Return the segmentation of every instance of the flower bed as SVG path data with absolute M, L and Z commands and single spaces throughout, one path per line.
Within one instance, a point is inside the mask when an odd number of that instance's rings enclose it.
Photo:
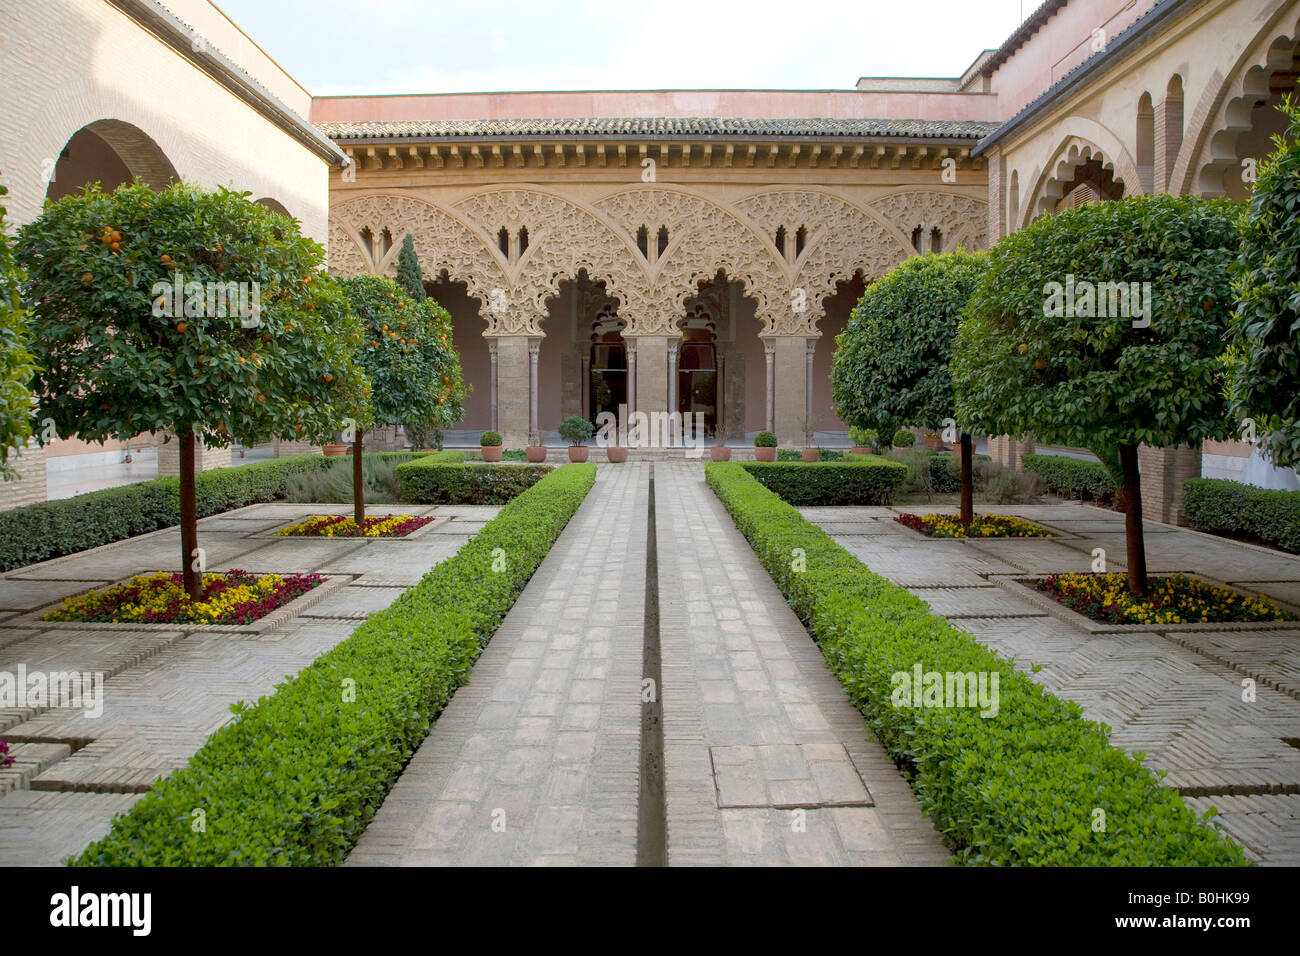
M 60 608 L 44 616 L 43 620 L 64 622 L 242 625 L 254 622 L 324 582 L 325 578 L 319 574 L 258 575 L 238 569 L 225 572 L 204 574 L 203 579 L 203 600 L 194 602 L 184 592 L 182 574 L 162 572 L 136 576 L 126 583 L 68 598 Z
M 432 516 L 390 515 L 382 517 L 366 517 L 362 526 L 358 527 L 354 517 L 349 515 L 313 515 L 302 521 L 276 532 L 276 536 L 322 537 L 401 537 L 416 531 L 432 521 Z
M 1051 575 L 1037 582 L 1036 587 L 1064 605 L 1100 623 L 1126 625 L 1144 625 L 1206 623 L 1241 623 L 1287 621 L 1295 618 L 1263 598 L 1249 596 L 1184 575 L 1148 578 L 1149 592 L 1145 599 L 1133 595 L 1128 587 L 1126 574 L 1066 573 Z
M 911 529 L 931 537 L 945 538 L 1032 537 L 1052 537 L 1051 532 L 1032 522 L 1016 516 L 975 515 L 968 530 L 962 524 L 958 515 L 937 514 L 919 515 L 907 513 L 895 517 L 896 521 Z

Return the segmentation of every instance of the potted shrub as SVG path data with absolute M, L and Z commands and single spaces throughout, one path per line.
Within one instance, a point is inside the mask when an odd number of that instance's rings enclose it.
M 501 462 L 503 438 L 497 431 L 488 430 L 481 435 L 480 442 L 481 456 L 484 462 Z
M 569 442 L 568 454 L 571 462 L 587 462 L 590 450 L 583 443 L 591 438 L 594 428 L 591 422 L 579 416 L 571 416 L 564 419 L 558 426 L 558 430 L 561 437 Z
M 904 429 L 899 429 L 895 433 L 892 439 L 893 448 L 897 451 L 906 451 L 912 448 L 915 443 L 915 436 L 910 430 Z
M 755 451 L 755 457 L 756 461 L 771 462 L 776 460 L 778 439 L 771 431 L 761 431 L 754 439 Z
M 545 461 L 547 456 L 547 448 L 542 442 L 542 437 L 540 432 L 530 432 L 529 439 L 529 443 L 525 448 L 525 454 L 528 462 L 533 463 L 540 463 Z
M 731 457 L 731 450 L 725 443 L 725 430 L 720 426 L 715 429 L 714 444 L 710 450 L 710 456 L 712 461 L 729 461 Z
M 323 445 L 322 448 L 323 454 L 330 457 L 341 456 L 345 455 L 349 449 L 349 445 L 337 442 L 331 442 Z M 243 450 L 241 447 L 241 457 L 243 457 Z
M 815 433 L 817 426 L 817 422 L 811 419 L 800 421 L 800 426 L 805 438 L 805 446 L 800 453 L 802 461 L 806 463 L 818 462 L 820 458 L 820 449 L 815 446 Z
M 928 431 L 924 433 L 924 440 L 927 448 L 936 451 L 940 451 L 944 450 L 946 446 L 941 437 L 936 433 Z
M 877 430 L 854 426 L 849 429 L 849 438 L 853 445 L 851 452 L 855 454 L 869 454 L 873 452 L 878 440 Z

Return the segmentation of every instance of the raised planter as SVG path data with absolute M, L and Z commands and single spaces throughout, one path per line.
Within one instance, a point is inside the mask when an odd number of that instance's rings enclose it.
M 856 445 L 851 448 L 851 454 L 864 455 L 873 453 L 873 450 L 870 446 Z
M 571 462 L 578 463 L 585 463 L 588 459 L 590 450 L 589 447 L 581 445 L 570 445 L 568 448 L 568 455 Z
M 349 446 L 341 443 L 329 443 L 322 446 L 323 454 L 330 457 L 342 456 L 348 453 Z
M 543 445 L 529 445 L 525 447 L 526 460 L 532 463 L 540 463 L 545 461 L 547 457 L 547 448 Z
M 606 447 L 606 453 L 608 461 L 612 463 L 622 463 L 627 461 L 629 452 L 628 447 L 612 446 Z
M 773 447 L 755 446 L 755 461 L 766 462 L 775 462 L 777 455 L 777 448 Z
M 503 449 L 502 446 L 480 446 L 482 460 L 486 462 L 501 462 Z
M 731 448 L 725 445 L 715 445 L 710 448 L 710 455 L 711 461 L 718 462 L 731 460 Z
M 816 448 L 807 448 L 801 450 L 801 457 L 803 462 L 808 463 L 814 463 L 820 461 L 820 450 Z
M 927 448 L 937 451 L 945 450 L 946 446 L 942 439 L 938 436 L 925 435 L 924 442 Z

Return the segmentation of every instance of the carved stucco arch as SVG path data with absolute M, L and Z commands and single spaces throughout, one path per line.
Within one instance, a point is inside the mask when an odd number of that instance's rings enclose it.
M 538 187 L 492 187 L 475 192 L 457 202 L 455 208 L 477 231 L 480 243 L 491 247 L 507 279 L 510 310 L 518 315 L 523 328 L 529 335 L 542 335 L 541 323 L 548 313 L 547 301 L 559 294 L 561 281 L 576 278 L 584 271 L 594 280 L 604 282 L 607 295 L 619 300 L 619 315 L 628 323 L 624 334 L 632 334 L 649 313 L 648 276 L 638 262 L 640 252 L 599 211 L 558 192 Z M 503 226 L 514 237 L 522 227 L 528 230 L 528 247 L 513 264 L 506 262 L 495 245 L 495 237 Z
M 1205 118 L 1186 135 L 1170 176 L 1171 191 L 1180 194 L 1222 195 L 1221 180 L 1226 169 L 1238 162 L 1236 155 L 1238 138 L 1251 128 L 1251 109 L 1259 99 L 1268 97 L 1268 77 L 1275 69 L 1290 69 L 1292 49 L 1300 36 L 1300 19 L 1295 18 L 1289 0 L 1278 0 L 1264 25 L 1225 75 L 1221 70 L 1214 73 L 1189 121 Z
M 1099 161 L 1103 169 L 1109 170 L 1116 182 L 1124 185 L 1125 193 L 1130 195 L 1141 190 L 1141 180 L 1135 161 L 1118 137 L 1107 128 L 1090 119 L 1075 116 L 1067 119 L 1061 124 L 1066 130 L 1050 159 L 1034 178 L 1033 187 L 1025 193 L 1031 200 L 1022 204 L 1019 223 L 1015 227 L 1021 228 L 1040 216 L 1052 213 L 1078 168 L 1091 160 Z
M 418 255 L 426 270 L 435 275 L 445 270 L 452 280 L 465 283 L 470 295 L 482 301 L 481 314 L 488 320 L 488 333 L 508 331 L 510 313 L 495 314 L 490 307 L 500 303 L 507 280 L 499 252 L 484 245 L 476 231 L 454 212 L 413 196 L 378 193 L 349 200 L 330 206 L 329 270 L 336 275 L 349 276 L 365 273 L 394 276 L 402 237 L 410 232 Z M 375 237 L 387 228 L 394 239 L 393 245 L 376 261 L 365 246 L 360 234 L 367 226 Z

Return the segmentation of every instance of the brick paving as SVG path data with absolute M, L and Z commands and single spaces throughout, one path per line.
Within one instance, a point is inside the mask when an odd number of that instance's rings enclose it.
M 11 616 L 0 619 L 0 672 L 77 672 L 103 675 L 103 713 L 61 707 L 0 709 L 0 737 L 10 742 L 16 763 L 0 773 L 0 865 L 52 865 L 106 833 L 110 821 L 160 778 L 184 765 L 210 734 L 232 719 L 231 703 L 255 700 L 350 635 L 360 618 L 389 604 L 436 562 L 454 553 L 499 507 L 417 507 L 400 510 L 439 517 L 438 534 L 399 541 L 341 539 L 322 541 L 267 538 L 268 531 L 308 514 L 346 512 L 347 506 L 271 503 L 241 509 L 200 521 L 200 542 L 212 570 L 239 568 L 260 572 L 316 571 L 344 576 L 343 584 L 279 628 L 260 633 L 204 631 L 183 626 L 108 630 L 39 623 L 5 627 L 4 623 L 93 587 L 141 572 L 175 567 L 179 550 L 179 533 L 170 529 L 0 575 L 0 611 Z M 388 514 L 394 506 L 372 506 L 371 514 Z
M 802 512 L 873 569 L 928 601 L 934 610 L 994 649 L 1055 694 L 1079 702 L 1088 717 L 1110 725 L 1114 745 L 1145 754 L 1146 766 L 1166 772 L 1163 784 L 1178 788 L 1198 813 L 1216 805 L 1220 824 L 1265 864 L 1300 864 L 1300 715 L 1300 627 L 1265 630 L 1216 629 L 1192 632 L 1161 629 L 1091 634 L 994 585 L 991 575 L 1091 569 L 1093 548 L 1105 548 L 1111 570 L 1124 568 L 1123 515 L 1079 502 L 994 508 L 1038 521 L 1061 533 L 1057 540 L 938 541 L 909 534 L 891 519 L 900 512 L 953 511 L 917 505 L 893 508 L 804 508 Z M 1193 572 L 1292 602 L 1300 591 L 1300 557 L 1147 521 L 1148 566 L 1151 573 Z M 1256 680 L 1255 700 L 1242 701 L 1244 679 Z
M 649 465 L 601 465 L 598 482 L 480 658 L 470 683 L 459 691 L 399 780 L 348 861 L 352 865 L 507 864 L 633 864 L 636 860 L 640 711 Z M 873 740 L 815 646 L 703 480 L 699 463 L 655 464 L 667 813 L 668 864 L 749 865 L 943 864 L 949 856 L 896 769 Z

